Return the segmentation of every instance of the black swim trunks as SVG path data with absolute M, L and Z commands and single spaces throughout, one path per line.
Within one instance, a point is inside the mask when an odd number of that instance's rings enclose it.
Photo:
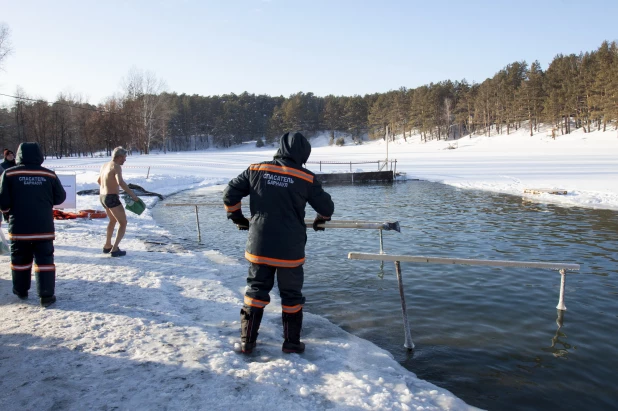
M 100 201 L 103 206 L 107 208 L 113 208 L 121 205 L 121 202 L 118 194 L 101 194 L 100 197 Z

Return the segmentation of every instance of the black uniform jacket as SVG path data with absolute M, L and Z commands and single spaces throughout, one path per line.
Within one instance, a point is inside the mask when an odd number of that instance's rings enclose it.
M 9 215 L 9 237 L 13 240 L 33 241 L 40 240 L 53 240 L 55 236 L 53 217 L 53 206 L 61 204 L 66 198 L 65 190 L 54 172 L 41 166 L 44 159 L 37 143 L 22 143 L 19 147 L 17 154 L 17 165 L 5 171 L 0 179 L 0 209 Z
M 334 211 L 334 205 L 329 194 L 325 192 L 313 173 L 302 167 L 309 157 L 311 150 L 309 142 L 299 133 L 286 133 L 281 137 L 279 149 L 273 161 L 254 164 L 230 182 L 224 193 L 224 204 L 229 219 L 242 216 L 241 199 L 250 194 L 250 225 L 245 256 L 251 263 L 264 264 L 279 267 L 295 267 L 303 264 L 305 260 L 306 226 L 304 220 L 307 201 L 319 215 L 330 217 Z
M 1 164 L 0 162 L 0 173 L 10 168 L 15 166 L 16 164 L 15 160 L 11 161 L 9 161 L 5 159 Z

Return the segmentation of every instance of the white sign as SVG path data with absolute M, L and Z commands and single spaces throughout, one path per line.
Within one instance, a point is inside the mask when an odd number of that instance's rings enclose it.
M 53 207 L 60 209 L 76 209 L 76 174 L 57 174 L 57 178 L 58 177 L 66 193 L 66 197 L 65 201 L 61 204 Z

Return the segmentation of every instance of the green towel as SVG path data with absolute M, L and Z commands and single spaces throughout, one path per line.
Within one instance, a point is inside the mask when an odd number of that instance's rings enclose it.
M 141 215 L 146 208 L 146 206 L 144 202 L 140 199 L 137 202 L 133 200 L 130 196 L 125 196 L 126 209 L 138 215 Z

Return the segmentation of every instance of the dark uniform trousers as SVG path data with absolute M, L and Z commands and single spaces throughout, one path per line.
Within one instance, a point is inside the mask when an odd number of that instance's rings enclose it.
M 291 268 L 284 268 L 260 264 L 250 263 L 247 280 L 247 287 L 245 295 L 251 298 L 268 304 L 270 301 L 269 293 L 273 287 L 276 274 L 278 288 L 280 293 L 283 308 L 301 305 L 305 303 L 305 299 L 301 292 L 304 280 L 304 273 L 302 265 Z
M 36 279 L 37 293 L 39 297 L 50 297 L 54 295 L 55 287 L 55 273 L 53 240 L 27 241 L 18 241 L 12 240 L 11 245 L 11 266 L 13 283 L 13 287 L 15 291 L 21 294 L 27 293 L 31 286 L 31 272 L 34 259 L 34 266 Z

